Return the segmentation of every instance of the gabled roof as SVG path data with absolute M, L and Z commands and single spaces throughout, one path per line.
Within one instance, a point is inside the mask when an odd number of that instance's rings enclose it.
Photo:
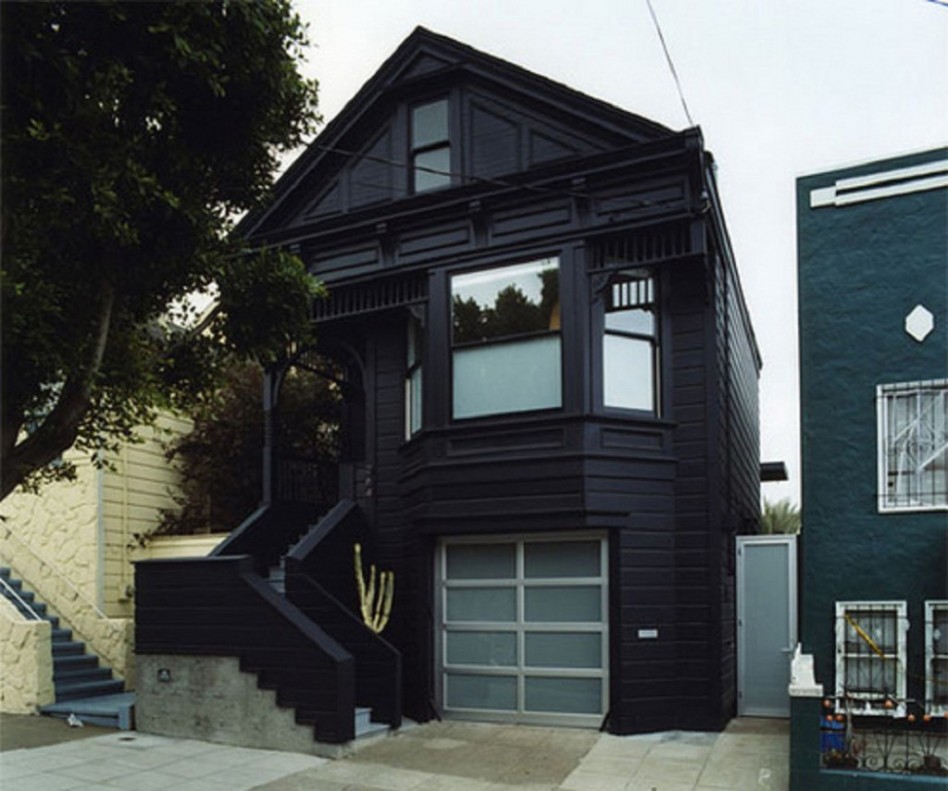
M 607 148 L 621 148 L 675 134 L 670 129 L 447 37 L 419 27 L 413 31 L 289 168 L 276 183 L 271 201 L 262 209 L 248 215 L 238 226 L 238 233 L 247 237 L 280 226 L 283 218 L 302 202 L 311 201 L 315 191 L 326 185 L 325 161 L 331 158 L 338 164 L 340 154 L 350 154 L 353 160 L 366 153 L 344 143 L 351 140 L 365 141 L 384 113 L 390 112 L 399 100 L 426 86 L 471 80 L 503 91 L 563 122 L 609 142 Z

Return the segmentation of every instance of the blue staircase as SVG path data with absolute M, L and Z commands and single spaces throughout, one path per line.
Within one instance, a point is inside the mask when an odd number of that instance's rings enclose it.
M 88 652 L 84 643 L 73 639 L 72 629 L 62 627 L 57 616 L 49 614 L 47 604 L 38 600 L 34 592 L 24 588 L 22 581 L 13 576 L 10 567 L 0 567 L 0 592 L 28 619 L 40 618 L 51 623 L 51 633 L 55 703 L 40 708 L 42 714 L 63 718 L 75 715 L 83 722 L 126 730 L 133 727 L 132 718 L 134 694 L 125 692 L 122 680 L 114 679 L 110 668 L 101 665 L 98 657 Z

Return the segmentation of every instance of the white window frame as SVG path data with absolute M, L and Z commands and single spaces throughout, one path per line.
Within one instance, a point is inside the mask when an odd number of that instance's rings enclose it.
M 906 676 L 908 619 L 907 614 L 907 605 L 905 601 L 866 601 L 836 601 L 836 624 L 835 628 L 836 646 L 835 690 L 838 705 L 853 714 L 902 717 L 906 716 Z M 861 610 L 890 610 L 895 613 L 897 634 L 896 654 L 879 657 L 874 654 L 847 655 L 845 651 L 846 631 L 848 624 L 845 615 L 849 613 L 856 617 Z M 891 700 L 894 705 L 886 708 L 883 696 L 873 693 L 860 692 L 850 693 L 845 688 L 846 661 L 848 656 L 858 657 L 862 659 L 874 657 L 882 662 L 896 662 L 896 688 Z
M 890 458 L 889 447 L 892 441 L 888 434 L 888 416 L 890 405 L 896 397 L 919 396 L 928 392 L 935 392 L 935 403 L 931 406 L 933 415 L 938 405 L 948 399 L 948 379 L 884 384 L 877 385 L 878 509 L 880 513 L 899 513 L 925 511 L 948 511 L 948 491 L 932 493 L 933 502 L 925 502 L 921 499 L 906 503 L 898 501 L 904 496 L 897 492 L 899 471 L 890 469 Z M 942 425 L 937 425 L 938 421 L 928 429 L 929 436 L 924 439 L 933 445 L 928 458 L 922 466 L 933 462 L 941 455 L 948 454 L 948 427 L 942 419 Z M 915 421 L 916 427 L 906 427 L 905 431 L 913 430 L 917 433 L 921 418 Z M 919 475 L 917 471 L 905 471 L 904 476 Z M 890 477 L 896 476 L 893 483 L 894 489 L 890 489 Z
M 925 654 L 926 658 L 925 671 L 925 709 L 926 713 L 935 716 L 948 716 L 948 703 L 935 703 L 935 677 L 934 668 L 936 659 L 948 659 L 948 654 L 935 654 L 934 616 L 936 611 L 948 612 L 948 600 L 930 600 L 925 602 Z M 941 684 L 948 684 L 948 677 L 941 679 Z

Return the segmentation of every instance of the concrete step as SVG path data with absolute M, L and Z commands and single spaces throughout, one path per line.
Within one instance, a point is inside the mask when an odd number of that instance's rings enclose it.
M 372 722 L 371 718 L 373 709 L 365 707 L 357 707 L 355 711 L 355 735 L 356 739 L 366 737 L 384 732 L 390 729 L 388 724 Z
M 119 680 L 114 680 L 110 678 L 112 672 L 108 671 L 110 677 L 105 680 L 99 680 L 81 681 L 57 684 L 55 689 L 56 703 L 117 694 L 121 693 L 124 689 L 124 683 Z
M 130 730 L 134 728 L 134 713 L 135 697 L 134 693 L 121 693 L 117 694 L 60 702 L 40 708 L 43 715 L 66 719 L 73 713 L 84 723 L 123 730 Z

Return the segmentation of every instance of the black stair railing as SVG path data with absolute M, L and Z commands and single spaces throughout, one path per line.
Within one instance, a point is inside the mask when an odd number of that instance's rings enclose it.
M 402 718 L 401 678 L 402 660 L 400 652 L 380 635 L 368 628 L 357 613 L 353 557 L 353 544 L 366 538 L 367 532 L 362 511 L 356 503 L 343 499 L 311 530 L 286 555 L 286 593 L 288 598 L 310 617 L 321 625 L 353 655 L 356 667 L 356 689 L 357 705 L 372 708 L 374 720 L 398 728 Z

